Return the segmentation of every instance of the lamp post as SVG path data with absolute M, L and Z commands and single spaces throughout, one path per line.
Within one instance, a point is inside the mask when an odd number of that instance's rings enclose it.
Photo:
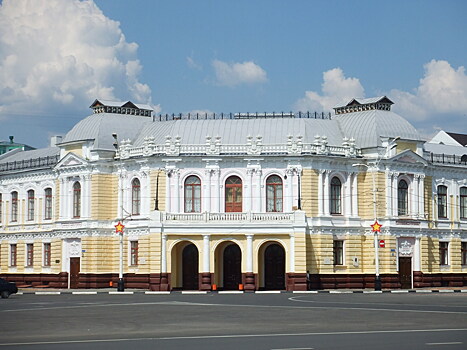
M 382 225 L 379 224 L 377 220 L 377 199 L 376 194 L 377 190 L 376 183 L 376 173 L 379 168 L 379 164 L 382 159 L 387 156 L 390 150 L 396 146 L 396 141 L 401 138 L 398 136 L 388 143 L 383 154 L 378 154 L 375 160 L 366 164 L 360 163 L 351 165 L 354 166 L 363 166 L 367 168 L 372 173 L 373 211 L 374 223 L 371 227 L 374 234 L 375 263 L 375 276 L 374 287 L 375 291 L 381 291 L 382 285 L 379 268 L 379 248 L 378 233 L 380 233 Z
M 124 219 L 124 207 L 123 202 L 124 198 L 123 177 L 122 171 L 123 171 L 121 158 L 120 158 L 121 186 L 120 210 L 121 220 L 119 220 L 117 225 L 115 225 L 116 233 L 120 235 L 119 250 L 119 277 L 117 287 L 117 292 L 124 292 L 123 266 L 123 241 L 124 227 L 123 223 Z M 118 137 L 116 133 L 113 133 L 112 136 L 114 139 L 113 145 L 117 151 L 118 149 Z

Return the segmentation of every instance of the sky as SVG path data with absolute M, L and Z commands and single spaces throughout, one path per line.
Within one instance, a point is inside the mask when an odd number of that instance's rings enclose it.
M 15 141 L 37 147 L 47 147 L 51 136 L 64 135 L 78 122 L 91 113 L 89 107 L 95 99 L 151 103 L 156 113 L 332 111 L 333 107 L 344 104 L 354 98 L 386 95 L 394 102 L 393 111 L 408 119 L 426 139 L 441 130 L 467 134 L 467 6 L 465 0 L 393 0 L 389 1 L 369 0 L 348 1 L 342 0 L 228 0 L 171 0 L 2 0 L 0 4 L 0 141 L 14 135 Z

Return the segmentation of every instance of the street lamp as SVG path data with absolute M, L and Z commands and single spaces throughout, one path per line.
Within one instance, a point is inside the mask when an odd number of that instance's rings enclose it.
M 121 186 L 121 192 L 120 207 L 121 219 L 115 227 L 116 229 L 116 233 L 120 235 L 119 254 L 119 277 L 117 287 L 117 291 L 122 292 L 124 291 L 123 266 L 123 238 L 124 230 L 123 232 L 124 227 L 123 222 L 125 218 L 123 213 L 124 211 L 123 199 L 124 195 L 122 171 L 123 171 L 122 166 L 122 161 L 120 157 Z M 118 149 L 118 137 L 116 133 L 113 133 L 112 136 L 114 139 L 113 145 L 117 151 Z
M 390 150 L 396 146 L 396 141 L 401 138 L 398 136 L 388 143 L 383 154 L 378 153 L 378 154 L 375 160 L 366 164 L 360 163 L 356 164 L 352 164 L 352 166 L 363 166 L 367 168 L 372 174 L 372 181 L 373 203 L 373 209 L 374 223 L 375 224 L 371 225 L 374 235 L 375 259 L 375 280 L 374 284 L 375 291 L 381 291 L 382 287 L 381 279 L 379 271 L 379 249 L 378 234 L 382 225 L 379 224 L 377 220 L 377 201 L 376 194 L 377 190 L 376 185 L 376 173 L 379 168 L 379 164 L 382 159 L 386 157 Z

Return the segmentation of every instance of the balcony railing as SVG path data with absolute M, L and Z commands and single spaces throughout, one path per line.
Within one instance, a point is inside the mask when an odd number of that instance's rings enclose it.
M 268 213 L 235 212 L 229 213 L 213 213 L 206 212 L 202 213 L 163 213 L 163 221 L 170 222 L 187 222 L 192 223 L 215 222 L 219 223 L 228 222 L 233 222 L 260 223 L 264 222 L 285 223 L 292 223 L 295 217 L 295 213 L 278 213 L 274 212 Z
M 439 154 L 430 153 L 429 155 L 429 159 L 432 163 L 437 164 L 462 165 L 467 165 L 467 154 L 461 156 L 457 155 Z

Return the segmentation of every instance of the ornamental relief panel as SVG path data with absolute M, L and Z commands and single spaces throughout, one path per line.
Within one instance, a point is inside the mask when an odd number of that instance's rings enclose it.
M 399 238 L 398 241 L 398 253 L 400 257 L 412 257 L 413 255 L 414 248 L 415 242 L 415 238 Z

